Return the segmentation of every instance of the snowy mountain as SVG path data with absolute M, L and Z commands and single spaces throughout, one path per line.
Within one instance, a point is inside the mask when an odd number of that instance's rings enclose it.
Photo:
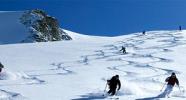
M 19 44 L 0 45 L 0 61 L 4 64 L 5 68 L 0 75 L 0 96 L 1 100 L 110 100 L 110 97 L 103 96 L 106 83 L 106 80 L 117 74 L 120 75 L 121 88 L 116 97 L 117 97 L 121 100 L 185 100 L 186 93 L 184 92 L 186 83 L 185 77 L 186 77 L 185 59 L 186 53 L 186 31 L 153 31 L 147 32 L 144 36 L 140 33 L 134 33 L 129 35 L 114 37 L 104 37 L 83 35 L 65 30 L 63 30 L 67 33 L 74 39 L 71 41 L 63 41 L 35 43 Z M 173 72 L 175 72 L 180 82 L 180 90 L 176 85 L 174 88 L 170 98 L 159 98 L 158 95 L 162 94 L 161 90 L 166 79 Z M 122 45 L 126 47 L 127 54 L 122 54 L 120 50 Z
M 3 44 L 17 43 L 24 42 L 41 42 L 54 41 L 67 40 L 71 40 L 72 38 L 60 28 L 57 19 L 48 15 L 44 11 L 36 9 L 37 10 L 19 11 L 8 11 L 10 12 L 5 11 L 1 11 L 0 14 L 0 22 L 1 20 L 0 29 L 0 43 Z

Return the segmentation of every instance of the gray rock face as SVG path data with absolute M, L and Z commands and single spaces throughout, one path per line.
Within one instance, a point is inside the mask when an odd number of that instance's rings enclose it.
M 25 11 L 23 15 L 21 16 L 20 21 L 23 24 L 28 28 L 29 32 L 29 36 L 24 40 L 21 42 L 42 42 L 55 41 L 68 40 L 72 40 L 72 38 L 59 27 L 59 24 L 56 18 L 50 16 L 45 13 L 44 11 L 36 9 L 37 10 L 33 10 Z

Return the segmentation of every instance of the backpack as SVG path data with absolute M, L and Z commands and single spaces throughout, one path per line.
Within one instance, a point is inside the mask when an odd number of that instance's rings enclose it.
M 0 68 L 4 68 L 4 67 L 1 63 L 0 61 Z

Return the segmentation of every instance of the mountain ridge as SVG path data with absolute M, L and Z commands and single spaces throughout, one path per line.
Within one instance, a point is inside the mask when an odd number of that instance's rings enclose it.
M 60 28 L 58 24 L 57 19 L 46 14 L 44 11 L 36 9 L 37 10 L 19 11 L 4 11 L 0 12 L 0 22 L 1 20 L 0 29 L 0 44 L 20 43 L 23 42 L 41 42 L 54 41 L 67 40 L 71 40 L 72 38 Z M 45 13 L 45 17 L 44 14 L 42 18 L 42 14 L 36 12 L 41 12 Z M 37 13 L 34 13 L 35 12 Z M 45 18 L 47 19 L 44 19 Z

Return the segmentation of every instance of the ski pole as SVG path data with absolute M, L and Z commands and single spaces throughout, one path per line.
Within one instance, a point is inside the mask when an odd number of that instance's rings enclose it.
M 103 96 L 104 96 L 105 92 L 107 88 L 107 81 L 106 83 Z
M 107 81 L 106 84 L 104 91 L 105 93 L 107 86 Z
M 182 93 L 182 92 L 179 85 L 178 86 L 178 87 L 181 93 Z
M 166 84 L 165 82 L 164 85 L 162 87 L 160 91 L 164 90 L 163 89 Z

